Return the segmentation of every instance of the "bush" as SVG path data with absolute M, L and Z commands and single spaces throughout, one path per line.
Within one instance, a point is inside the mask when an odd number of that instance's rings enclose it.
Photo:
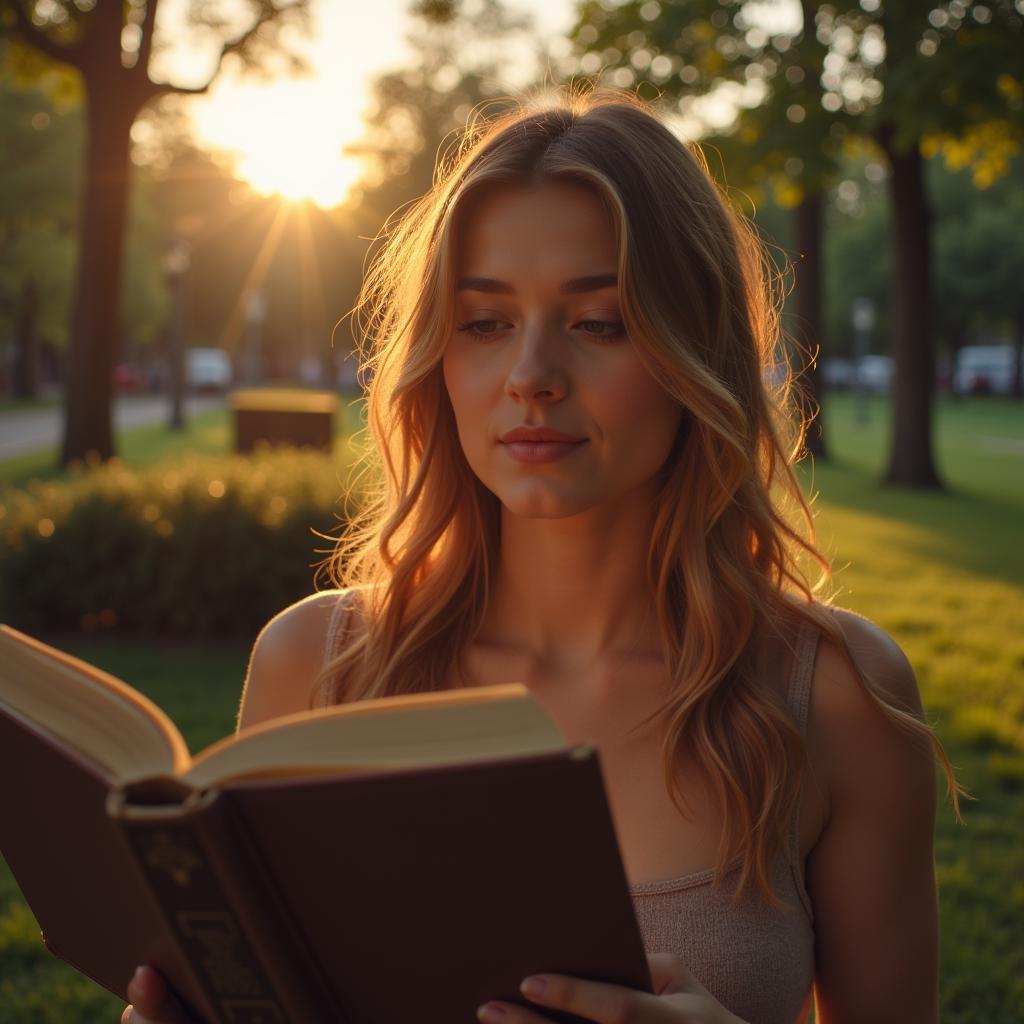
M 278 610 L 314 590 L 314 566 L 324 558 L 345 519 L 340 474 L 330 455 L 289 449 L 263 450 L 249 457 L 193 456 L 133 470 L 116 461 L 99 468 L 79 470 L 60 482 L 32 482 L 27 489 L 0 495 L 0 616 L 11 625 L 28 630 L 71 628 L 212 635 L 253 634 Z

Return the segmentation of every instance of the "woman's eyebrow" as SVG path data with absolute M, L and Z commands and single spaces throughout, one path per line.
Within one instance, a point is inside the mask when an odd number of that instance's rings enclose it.
M 618 280 L 616 273 L 606 273 L 571 279 L 559 286 L 559 294 L 578 294 L 617 286 Z M 492 278 L 482 277 L 464 277 L 457 282 L 457 291 L 470 290 L 488 293 L 505 294 L 516 294 L 513 285 Z

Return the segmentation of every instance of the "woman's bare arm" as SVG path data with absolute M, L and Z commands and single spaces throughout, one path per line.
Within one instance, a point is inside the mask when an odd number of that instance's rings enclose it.
M 807 882 L 815 913 L 817 1021 L 821 1024 L 852 1024 L 866 1020 L 878 1024 L 935 1024 L 938 1019 L 938 911 L 934 862 L 936 782 L 933 752 L 916 747 L 903 732 L 890 724 L 862 691 L 848 663 L 832 644 L 822 644 L 812 690 L 808 739 L 826 776 L 831 806 L 827 825 L 807 861 Z M 921 714 L 921 701 L 913 671 L 899 647 L 875 625 L 851 613 L 838 612 L 837 616 L 860 668 L 901 708 Z

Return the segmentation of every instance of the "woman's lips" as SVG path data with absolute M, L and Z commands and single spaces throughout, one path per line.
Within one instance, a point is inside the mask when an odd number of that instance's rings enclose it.
M 577 442 L 548 441 L 525 441 L 503 442 L 502 447 L 514 460 L 526 463 L 541 463 L 553 461 L 567 456 L 573 453 L 586 443 L 586 439 Z

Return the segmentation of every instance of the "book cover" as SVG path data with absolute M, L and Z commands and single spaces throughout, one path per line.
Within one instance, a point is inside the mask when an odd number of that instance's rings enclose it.
M 262 1022 L 289 1020 L 389 1024 L 404 1019 L 473 1024 L 477 1005 L 492 998 L 524 1003 L 517 986 L 525 975 L 549 970 L 650 990 L 650 979 L 594 745 L 559 746 L 459 760 L 435 750 L 433 763 L 270 767 L 198 784 L 175 772 L 125 780 L 16 705 L 16 688 L 0 668 L 0 848 L 38 921 L 49 950 L 121 997 L 136 963 L 151 962 L 201 1020 Z M 439 725 L 443 701 L 426 701 L 426 720 Z M 388 714 L 362 717 L 385 729 Z M 574 1022 L 573 1015 L 544 1011 L 553 1020 Z M 497 715 L 502 702 L 482 700 Z M 453 702 L 466 712 L 465 694 Z

